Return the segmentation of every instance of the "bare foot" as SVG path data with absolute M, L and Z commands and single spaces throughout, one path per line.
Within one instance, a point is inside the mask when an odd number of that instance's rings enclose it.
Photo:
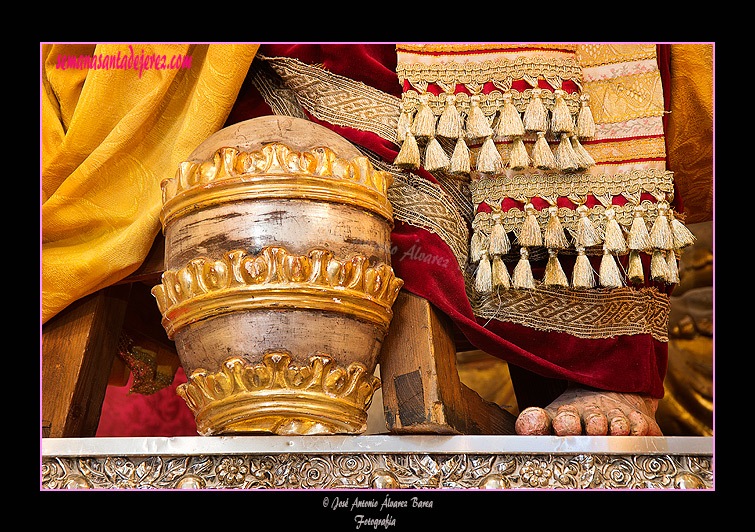
M 515 426 L 518 435 L 545 435 L 554 434 L 559 436 L 576 435 L 603 435 L 662 436 L 661 430 L 654 419 L 658 401 L 638 394 L 610 392 L 575 386 L 571 386 L 546 408 L 528 407 L 519 414 Z

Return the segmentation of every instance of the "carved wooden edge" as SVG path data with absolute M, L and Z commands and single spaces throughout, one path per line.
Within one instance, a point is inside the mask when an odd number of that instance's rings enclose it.
M 393 306 L 394 318 L 383 345 L 379 359 L 386 424 L 390 432 L 401 433 L 467 434 L 514 434 L 515 416 L 502 408 L 481 398 L 477 393 L 461 383 L 456 366 L 456 349 L 453 328 L 450 319 L 438 311 L 426 300 L 402 289 Z
M 128 284 L 106 288 L 80 299 L 46 322 L 42 328 L 42 406 L 42 437 L 85 437 L 94 435 L 98 425 L 102 406 L 118 341 L 126 313 L 131 288 Z

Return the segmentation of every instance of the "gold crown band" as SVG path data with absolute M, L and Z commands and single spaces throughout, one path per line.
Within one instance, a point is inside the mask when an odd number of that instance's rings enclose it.
M 163 229 L 176 218 L 200 209 L 223 203 L 252 199 L 296 199 L 334 202 L 351 205 L 374 212 L 392 222 L 392 209 L 387 197 L 387 190 L 393 180 L 389 173 L 374 169 L 368 157 L 357 157 L 352 160 L 339 159 L 330 148 L 320 147 L 298 153 L 280 142 L 264 145 L 260 151 L 242 152 L 235 148 L 223 148 L 216 151 L 212 159 L 202 162 L 185 162 L 180 165 L 175 177 L 162 182 L 163 209 L 160 215 Z
M 237 311 L 290 308 L 337 312 L 374 323 L 387 330 L 392 318 L 392 305 L 404 282 L 395 276 L 391 267 L 383 263 L 368 267 L 367 257 L 359 255 L 346 259 L 337 259 L 327 250 L 313 249 L 306 255 L 295 255 L 280 247 L 269 246 L 262 249 L 258 255 L 252 255 L 242 250 L 230 251 L 217 261 L 204 257 L 192 260 L 184 269 L 164 271 L 161 284 L 151 289 L 163 317 L 163 325 L 171 339 L 177 330 L 198 321 Z
M 227 360 L 219 371 L 211 374 L 201 369 L 195 370 L 177 390 L 194 414 L 199 434 L 222 433 L 250 433 L 259 432 L 283 434 L 326 434 L 363 431 L 366 425 L 367 411 L 374 393 L 381 385 L 379 379 L 367 371 L 365 366 L 356 362 L 344 367 L 336 365 L 329 356 L 321 354 L 311 356 L 305 364 L 295 365 L 287 352 L 267 353 L 259 364 L 251 364 L 236 356 Z

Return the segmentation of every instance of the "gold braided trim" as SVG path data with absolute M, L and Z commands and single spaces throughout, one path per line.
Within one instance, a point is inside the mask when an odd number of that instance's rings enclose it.
M 400 100 L 393 96 L 354 80 L 333 73 L 318 67 L 305 64 L 295 59 L 287 58 L 271 58 L 263 57 L 264 61 L 279 75 L 289 89 L 294 92 L 300 105 L 317 117 L 330 123 L 375 133 L 385 139 L 396 142 L 396 131 Z
M 424 92 L 429 84 L 438 84 L 445 92 L 453 93 L 456 85 L 462 84 L 473 93 L 477 93 L 484 83 L 493 82 L 502 90 L 509 89 L 513 80 L 530 80 L 535 82 L 530 84 L 535 85 L 538 78 L 546 79 L 553 88 L 560 88 L 563 81 L 568 80 L 581 85 L 582 75 L 580 64 L 572 57 L 557 57 L 519 56 L 513 59 L 486 60 L 481 62 L 468 62 L 458 63 L 453 61 L 427 64 L 416 63 L 412 64 L 398 63 L 396 70 L 401 84 L 406 80 L 413 86 Z
M 625 288 L 607 289 L 581 289 L 540 287 L 530 290 L 509 290 L 481 296 L 473 290 L 474 281 L 467 276 L 468 293 L 474 314 L 481 318 L 517 324 L 540 330 L 566 333 L 580 338 L 603 339 L 626 335 L 650 335 L 658 341 L 668 342 L 668 320 L 670 305 L 668 296 L 652 288 L 642 289 Z
M 163 325 L 170 338 L 176 331 L 192 323 L 229 313 L 252 310 L 300 308 L 336 312 L 374 323 L 387 330 L 392 318 L 391 308 L 404 282 L 395 276 L 392 268 L 383 262 L 370 267 L 366 256 L 358 255 L 345 259 L 337 259 L 329 250 L 313 249 L 306 255 L 298 255 L 288 252 L 285 248 L 268 246 L 255 255 L 242 250 L 230 251 L 217 260 L 203 257 L 192 260 L 182 269 L 164 271 L 161 282 L 151 290 L 163 316 Z
M 482 43 L 474 44 L 474 50 L 470 52 L 470 45 L 465 43 L 401 43 L 396 45 L 397 53 L 435 54 L 454 53 L 459 52 L 476 55 L 481 52 L 495 52 L 504 48 L 513 52 L 519 53 L 523 50 L 555 51 L 563 53 L 568 52 L 572 53 L 577 51 L 578 45 L 573 44 L 557 43 Z
M 654 169 L 639 169 L 615 174 L 579 173 L 562 174 L 542 173 L 522 173 L 493 177 L 484 177 L 470 181 L 470 189 L 473 204 L 477 205 L 483 203 L 499 203 L 503 198 L 526 199 L 537 197 L 544 199 L 564 197 L 571 198 L 585 198 L 588 194 L 600 199 L 623 195 L 629 198 L 638 198 L 641 193 L 648 193 L 659 199 L 673 197 L 673 172 Z

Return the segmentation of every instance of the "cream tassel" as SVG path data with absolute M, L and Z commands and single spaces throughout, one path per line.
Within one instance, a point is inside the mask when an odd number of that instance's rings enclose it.
M 450 93 L 446 98 L 446 104 L 443 112 L 438 121 L 436 135 L 446 138 L 456 139 L 462 136 L 462 119 L 455 105 L 456 96 Z
M 492 287 L 495 289 L 501 288 L 508 289 L 511 285 L 511 280 L 507 268 L 499 255 L 495 255 L 492 262 Z
M 584 138 L 594 137 L 596 132 L 595 124 L 592 112 L 589 103 L 589 94 L 582 94 L 580 98 L 580 109 L 577 120 L 577 133 L 579 137 Z
M 577 228 L 577 244 L 587 248 L 601 243 L 601 236 L 599 231 L 593 223 L 588 214 L 588 208 L 584 205 L 579 205 L 576 210 L 579 216 Z
M 583 170 L 595 166 L 596 163 L 594 159 L 579 141 L 576 135 L 572 135 L 570 138 L 573 151 L 575 155 L 579 169 Z
M 537 133 L 537 139 L 533 148 L 533 153 L 532 158 L 533 164 L 536 168 L 546 170 L 551 170 L 556 168 L 556 161 L 553 153 L 545 137 L 545 133 L 541 131 Z
M 555 151 L 554 155 L 556 168 L 564 172 L 572 172 L 578 169 L 577 157 L 572 147 L 568 134 L 562 132 L 561 139 Z
M 607 219 L 604 238 L 604 246 L 607 251 L 611 253 L 620 254 L 626 253 L 627 249 L 627 245 L 621 227 L 616 219 L 614 209 L 610 207 L 604 212 Z
M 404 141 L 398 154 L 394 161 L 394 165 L 404 168 L 415 169 L 419 167 L 420 161 L 420 154 L 417 142 L 414 136 L 409 131 L 405 137 Z
M 512 282 L 514 288 L 521 289 L 534 289 L 535 287 L 534 279 L 529 261 L 529 250 L 525 247 L 520 248 L 520 259 L 515 267 Z
M 530 162 L 530 158 L 523 141 L 522 137 L 514 137 L 509 155 L 509 165 L 512 170 L 521 170 L 529 166 Z
M 627 244 L 630 250 L 641 251 L 645 251 L 652 248 L 651 240 L 643 214 L 644 208 L 638 205 L 634 207 L 634 217 L 627 240 Z
M 450 160 L 449 171 L 458 174 L 467 174 L 471 171 L 470 160 L 470 152 L 463 138 L 459 138 L 456 143 L 455 148 Z
M 669 276 L 668 265 L 665 256 L 665 252 L 660 250 L 655 250 L 652 252 L 650 269 L 651 273 L 651 280 L 665 283 L 669 282 Z
M 435 135 L 435 126 L 436 118 L 432 110 L 429 106 L 429 94 L 423 94 L 420 98 L 420 106 L 414 119 L 411 129 L 412 134 L 417 138 L 432 137 Z
M 479 262 L 481 260 L 483 253 L 485 253 L 488 247 L 487 240 L 486 236 L 481 231 L 477 230 L 473 234 L 470 243 L 470 257 L 472 262 L 475 263 Z
M 669 209 L 668 203 L 663 201 L 658 204 L 658 214 L 650 232 L 652 246 L 657 249 L 666 250 L 672 249 L 674 244 L 673 240 L 673 236 L 667 214 Z
M 551 127 L 551 131 L 556 134 L 563 133 L 572 134 L 574 131 L 574 122 L 567 104 L 564 98 L 565 92 L 558 88 L 554 93 L 555 99 L 555 104 L 552 112 Z
M 490 236 L 488 250 L 491 255 L 506 255 L 511 249 L 510 241 L 503 225 L 500 219 L 500 213 L 498 213 L 493 216 L 495 220 Z
M 668 280 L 670 284 L 675 284 L 680 282 L 678 266 L 676 255 L 674 251 L 668 251 L 666 258 L 669 276 Z
M 478 293 L 485 294 L 492 292 L 492 274 L 490 261 L 486 252 L 483 252 L 482 257 L 478 265 L 475 281 L 475 288 Z
M 695 242 L 696 238 L 692 232 L 681 222 L 676 218 L 673 211 L 669 211 L 671 228 L 674 244 L 674 248 L 678 250 L 693 244 Z
M 524 111 L 523 124 L 526 131 L 547 131 L 548 125 L 548 120 L 547 111 L 541 99 L 541 89 L 535 87 L 532 91 L 532 96 Z
M 496 136 L 500 138 L 505 137 L 522 137 L 525 133 L 524 126 L 520 115 L 513 103 L 511 93 L 507 92 L 503 94 L 504 103 L 500 113 L 499 120 L 496 130 Z
M 619 268 L 614 256 L 605 246 L 599 270 L 599 275 L 600 285 L 607 288 L 619 288 L 623 285 Z
M 595 284 L 594 274 L 588 257 L 587 256 L 583 247 L 579 246 L 577 249 L 577 255 L 573 271 L 572 280 L 572 287 L 577 288 L 593 288 Z
M 448 168 L 450 162 L 447 155 L 436 138 L 432 137 L 428 143 L 425 150 L 425 160 L 423 166 L 426 170 L 431 171 Z
M 518 238 L 518 242 L 521 246 L 528 247 L 533 247 L 542 246 L 543 240 L 541 230 L 536 215 L 536 211 L 532 203 L 527 203 L 524 208 L 525 219 L 520 230 Z
M 484 173 L 497 174 L 502 172 L 504 168 L 502 158 L 494 142 L 491 137 L 488 137 L 483 144 L 477 156 L 476 165 L 476 171 Z
M 397 136 L 399 141 L 403 142 L 406 136 L 410 131 L 412 115 L 410 111 L 403 109 L 402 110 L 399 116 L 397 127 Z
M 473 141 L 492 136 L 493 132 L 490 126 L 490 124 L 479 105 L 480 95 L 473 95 L 470 100 L 470 111 L 466 123 L 466 135 L 468 139 Z
M 553 249 L 548 249 L 549 258 L 545 268 L 544 279 L 543 281 L 546 286 L 553 286 L 568 287 L 568 280 L 558 259 L 557 250 Z
M 558 207 L 553 205 L 548 207 L 549 219 L 546 225 L 544 237 L 544 245 L 550 249 L 564 249 L 570 246 L 558 214 Z
M 644 281 L 644 271 L 641 258 L 639 251 L 632 250 L 629 255 L 629 259 L 627 276 L 630 282 L 637 284 L 642 284 Z

